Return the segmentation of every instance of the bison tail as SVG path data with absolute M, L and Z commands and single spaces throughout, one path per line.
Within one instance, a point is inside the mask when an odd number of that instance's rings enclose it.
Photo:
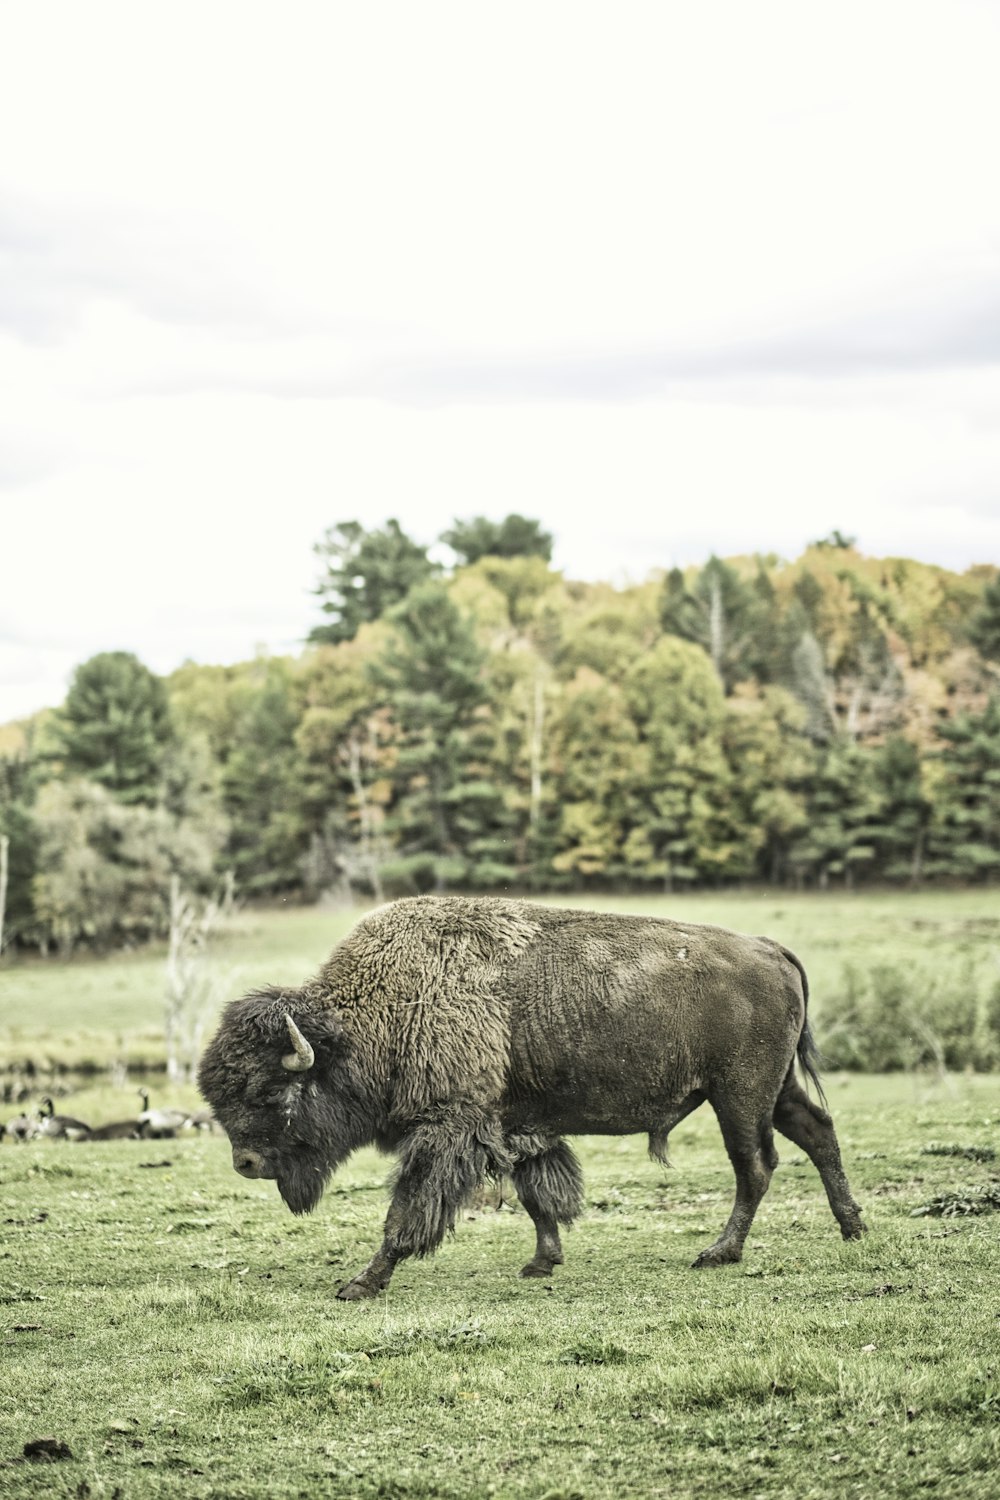
M 821 1103 L 826 1104 L 826 1098 L 819 1075 L 819 1068 L 823 1060 L 811 1030 L 808 1015 L 809 986 L 805 969 L 796 955 L 786 948 L 782 948 L 783 955 L 793 964 L 800 977 L 805 1011 L 804 1023 L 796 1048 L 799 1065 L 804 1075 L 814 1086 Z
M 822 1058 L 810 1028 L 808 1018 L 806 1018 L 797 1046 L 797 1055 L 800 1067 L 807 1078 L 814 1086 L 822 1104 L 826 1105 L 826 1097 L 818 1071 Z

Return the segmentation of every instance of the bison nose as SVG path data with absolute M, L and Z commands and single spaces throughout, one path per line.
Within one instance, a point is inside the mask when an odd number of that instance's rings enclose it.
M 233 1161 L 234 1169 L 242 1175 L 252 1178 L 264 1176 L 264 1159 L 260 1153 L 252 1150 L 240 1148 L 233 1148 Z

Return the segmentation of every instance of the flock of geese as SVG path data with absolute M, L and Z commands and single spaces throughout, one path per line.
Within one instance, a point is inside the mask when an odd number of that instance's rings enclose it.
M 221 1128 L 209 1109 L 189 1111 L 172 1108 L 150 1108 L 148 1091 L 142 1087 L 138 1090 L 143 1109 L 133 1118 L 92 1126 L 74 1117 L 56 1112 L 51 1097 L 42 1097 L 40 1109 L 33 1114 L 23 1113 L 0 1126 L 0 1134 L 6 1133 L 13 1141 L 22 1143 L 43 1137 L 73 1142 L 130 1139 L 171 1139 L 190 1129 L 218 1133 Z

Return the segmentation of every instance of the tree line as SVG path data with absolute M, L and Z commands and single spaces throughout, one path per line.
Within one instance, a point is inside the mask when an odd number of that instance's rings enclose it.
M 868 559 L 836 531 L 791 563 L 772 556 L 717 558 L 626 586 L 568 580 L 551 567 L 552 538 L 536 520 L 459 520 L 442 537 L 453 563 L 445 567 L 392 520 L 374 529 L 353 521 L 331 527 L 318 544 L 317 618 L 298 657 L 262 657 L 229 667 L 188 663 L 161 679 L 128 652 L 101 653 L 78 666 L 62 707 L 0 731 L 0 834 L 9 838 L 6 934 L 15 942 L 63 948 L 138 941 L 165 930 L 171 878 L 206 891 L 227 872 L 243 899 L 314 898 L 331 889 L 379 897 L 442 888 L 488 890 L 672 889 L 753 881 L 808 887 L 878 882 L 981 881 L 1000 877 L 1000 574 L 991 566 L 958 573 L 908 559 Z

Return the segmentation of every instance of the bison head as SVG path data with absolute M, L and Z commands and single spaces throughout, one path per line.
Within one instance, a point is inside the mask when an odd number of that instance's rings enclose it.
M 348 1042 L 338 1012 L 329 1005 L 305 1000 L 300 992 L 269 989 L 246 996 L 227 1007 L 217 1033 L 203 1055 L 199 1071 L 199 1087 L 231 1139 L 234 1169 L 245 1177 L 275 1180 L 284 1203 L 297 1215 L 316 1208 L 332 1171 L 359 1145 L 369 1138 L 366 1102 L 355 1081 Z

